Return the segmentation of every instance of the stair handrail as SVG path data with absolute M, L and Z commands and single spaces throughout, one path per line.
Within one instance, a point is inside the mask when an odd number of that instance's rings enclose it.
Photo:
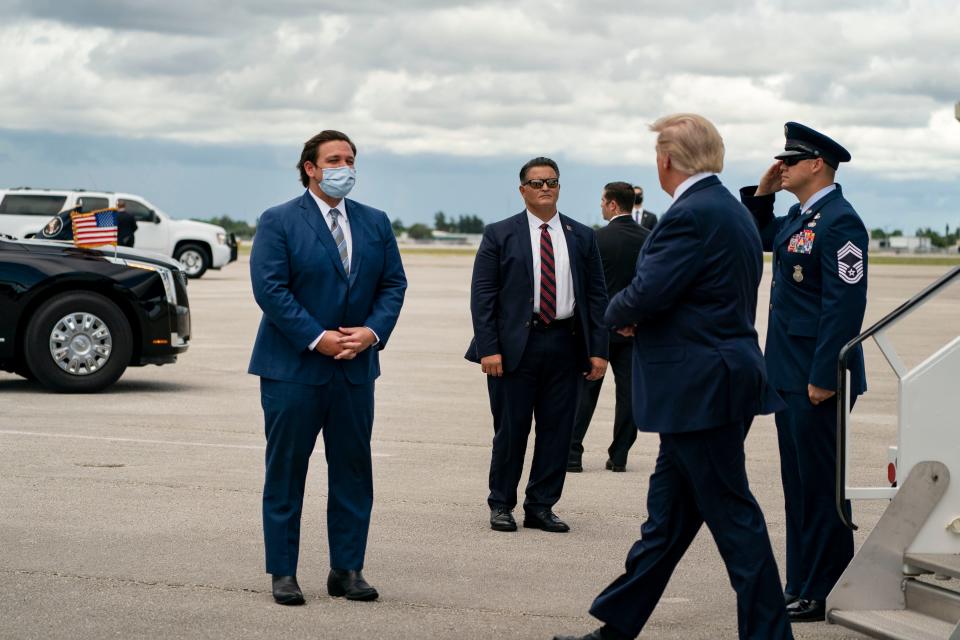
M 853 531 L 859 528 L 852 522 L 852 513 L 848 514 L 845 507 L 846 499 L 846 483 L 847 433 L 849 409 L 849 379 L 847 367 L 848 356 L 853 349 L 868 339 L 876 336 L 901 320 L 923 304 L 960 275 L 960 265 L 952 269 L 874 324 L 858 336 L 850 341 L 840 350 L 838 358 L 838 400 L 837 406 L 838 418 L 837 442 L 836 487 L 836 509 L 843 523 Z

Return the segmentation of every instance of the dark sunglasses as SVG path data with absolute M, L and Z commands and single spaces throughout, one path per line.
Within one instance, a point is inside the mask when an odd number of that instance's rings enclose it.
M 816 159 L 811 156 L 795 156 L 782 159 L 783 164 L 790 167 L 794 166 L 800 162 L 805 160 Z
M 529 186 L 534 189 L 542 189 L 544 185 L 550 188 L 555 188 L 559 186 L 559 179 L 557 178 L 542 180 L 544 179 L 532 179 L 525 182 L 522 184 Z

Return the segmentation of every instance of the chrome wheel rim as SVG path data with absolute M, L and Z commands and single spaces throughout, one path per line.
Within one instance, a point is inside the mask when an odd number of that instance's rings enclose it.
M 183 270 L 188 276 L 194 276 L 198 274 L 202 268 L 204 259 L 200 252 L 196 250 L 189 249 L 181 253 L 179 260 Z
M 112 335 L 106 323 L 94 314 L 83 312 L 73 312 L 61 318 L 54 326 L 50 334 L 49 347 L 51 356 L 61 370 L 75 376 L 86 376 L 97 372 L 107 364 L 112 353 Z

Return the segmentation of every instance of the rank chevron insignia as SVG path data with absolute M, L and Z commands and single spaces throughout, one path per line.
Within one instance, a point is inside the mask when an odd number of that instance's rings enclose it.
M 845 282 L 849 284 L 856 284 L 862 279 L 864 272 L 863 255 L 861 250 L 851 242 L 849 241 L 839 249 L 837 253 L 838 269 L 838 276 Z

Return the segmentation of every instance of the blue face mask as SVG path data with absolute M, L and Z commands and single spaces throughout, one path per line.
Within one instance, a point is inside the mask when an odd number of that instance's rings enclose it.
M 324 193 L 333 198 L 343 198 L 351 191 L 356 181 L 356 172 L 355 168 L 348 166 L 343 166 L 339 167 L 328 167 L 322 168 L 322 178 L 319 184 L 320 188 Z

